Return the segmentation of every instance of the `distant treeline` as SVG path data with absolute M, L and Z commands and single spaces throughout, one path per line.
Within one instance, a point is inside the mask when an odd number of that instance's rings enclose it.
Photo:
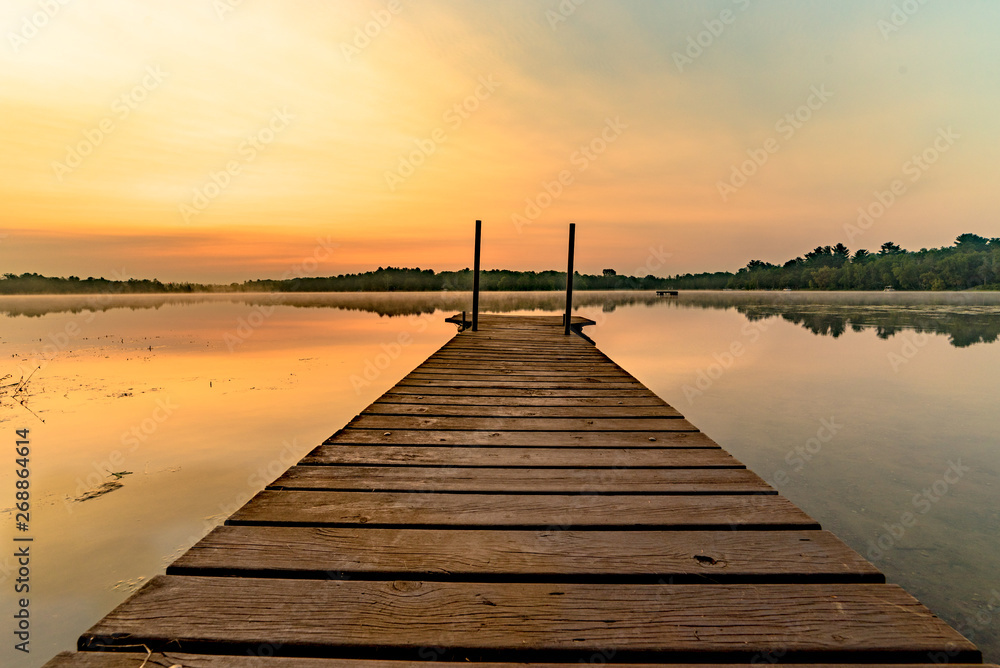
M 1000 238 L 987 238 L 968 233 L 960 235 L 952 246 L 908 252 L 893 242 L 884 242 L 876 253 L 861 248 L 852 253 L 843 243 L 818 247 L 779 266 L 755 259 L 738 271 L 678 275 L 666 278 L 618 275 L 613 269 L 604 269 L 601 275 L 574 274 L 574 290 L 732 289 L 751 290 L 759 289 L 882 290 L 888 287 L 898 290 L 935 290 L 1000 289 Z M 229 284 L 165 283 L 155 279 L 110 280 L 105 278 L 49 277 L 34 273 L 4 274 L 0 281 L 0 294 L 110 294 L 246 292 L 367 292 L 472 290 L 472 270 L 438 272 L 417 268 L 380 267 L 374 271 L 325 277 L 302 277 L 283 279 L 261 279 Z M 565 289 L 565 272 L 490 270 L 480 272 L 480 288 L 485 291 L 544 291 Z
M 818 247 L 802 256 L 791 259 L 780 266 L 754 259 L 737 272 L 723 272 L 675 275 L 666 282 L 672 289 L 757 289 L 882 290 L 888 287 L 897 290 L 935 290 L 1000 289 L 1000 238 L 987 238 L 967 233 L 959 236 L 953 246 L 909 252 L 893 242 L 884 242 L 876 253 L 861 248 L 852 253 L 843 243 Z
M 49 277 L 34 273 L 15 274 L 6 273 L 0 281 L 0 294 L 113 294 L 245 292 L 366 292 L 471 290 L 473 285 L 472 270 L 436 272 L 417 268 L 380 267 L 375 271 L 326 277 L 302 277 L 286 279 L 262 279 L 229 284 L 165 283 L 155 279 L 110 280 L 105 278 Z M 554 271 L 535 272 L 531 271 L 486 270 L 480 272 L 480 289 L 486 291 L 541 291 L 565 289 L 566 273 Z M 649 275 L 643 278 L 618 275 L 613 269 L 605 269 L 601 275 L 574 274 L 574 290 L 648 290 L 664 288 L 669 280 Z

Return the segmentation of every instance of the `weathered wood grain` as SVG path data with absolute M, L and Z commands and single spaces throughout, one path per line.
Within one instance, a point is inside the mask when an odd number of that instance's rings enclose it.
M 328 579 L 405 579 L 459 581 L 571 582 L 722 583 L 781 583 L 884 582 L 884 576 L 873 566 L 827 531 L 584 531 L 448 530 L 230 526 L 217 528 L 169 567 L 167 574 Z
M 230 525 L 349 526 L 482 528 L 486 527 L 531 529 L 555 527 L 585 529 L 596 528 L 690 530 L 816 529 L 819 524 L 784 498 L 776 495 L 711 495 L 707 496 L 667 495 L 632 496 L 571 494 L 523 495 L 452 493 L 338 492 L 286 490 L 282 491 L 264 490 L 256 495 L 226 521 Z
M 531 431 L 535 432 L 558 431 L 580 432 L 673 431 L 699 431 L 692 424 L 680 417 L 654 418 L 604 418 L 596 416 L 585 418 L 564 418 L 560 417 L 532 418 L 513 417 L 505 418 L 475 417 L 444 417 L 397 415 L 375 415 L 364 413 L 352 419 L 348 426 L 353 429 L 373 429 L 377 430 L 414 429 L 475 431 Z
M 720 448 L 609 449 L 481 447 L 391 446 L 363 445 L 345 447 L 334 445 L 324 445 L 316 448 L 299 462 L 304 465 L 442 466 L 550 468 L 745 468 L 744 465 Z
M 614 388 L 607 389 L 598 387 L 578 389 L 558 388 L 468 388 L 405 386 L 396 385 L 392 388 L 391 393 L 398 395 L 407 394 L 425 396 L 502 397 L 550 397 L 614 398 L 623 400 L 632 397 L 641 397 L 650 398 L 658 396 L 645 388 L 630 389 Z
M 768 494 L 777 492 L 754 473 L 745 469 L 531 469 L 496 468 L 396 467 L 294 466 L 269 485 L 268 489 L 290 489 L 324 491 L 384 491 L 407 492 L 414 491 L 485 492 L 511 494 L 576 493 L 597 494 Z
M 588 354 L 573 354 L 569 355 L 555 354 L 541 350 L 535 351 L 504 351 L 497 349 L 496 353 L 485 350 L 474 353 L 476 362 L 484 364 L 511 362 L 517 362 L 527 364 L 556 364 L 561 362 L 582 364 L 601 365 L 606 363 L 605 359 Z M 455 351 L 449 351 L 434 358 L 434 361 L 443 363 L 450 361 L 467 364 L 469 358 Z
M 390 430 L 344 428 L 325 441 L 326 445 L 342 444 L 349 445 L 356 444 L 466 446 L 505 446 L 557 448 L 561 447 L 613 449 L 618 448 L 685 448 L 720 447 L 700 431 L 656 431 L 652 430 L 628 432 L 552 431 L 467 431 L 420 429 L 402 429 L 394 428 Z
M 546 376 L 550 378 L 572 378 L 578 376 L 594 375 L 614 378 L 631 377 L 627 372 L 610 363 L 596 363 L 583 365 L 554 361 L 549 363 L 527 364 L 513 366 L 508 363 L 487 363 L 477 359 L 474 363 L 455 363 L 427 361 L 410 373 L 430 376 L 455 375 L 470 377 L 499 374 L 516 378 L 523 376 Z
M 43 668 L 166 668 L 177 665 L 187 668 L 455 668 L 454 663 L 435 661 L 402 661 L 398 660 L 272 657 L 241 655 L 196 655 L 178 652 L 135 653 L 123 652 L 62 652 L 43 666 Z M 882 668 L 940 668 L 940 664 L 861 664 L 782 664 L 783 668 Z M 645 664 L 645 668 L 741 668 L 734 664 L 654 664 Z M 579 668 L 579 663 L 522 663 L 517 668 Z M 508 664 L 494 662 L 464 662 L 464 668 L 513 668 Z M 994 665 L 950 663 L 951 668 L 999 668 Z M 603 668 L 635 668 L 634 664 L 602 663 Z
M 485 405 L 474 406 L 462 405 L 418 404 L 402 404 L 394 402 L 385 402 L 380 400 L 372 404 L 360 414 L 367 415 L 394 416 L 403 415 L 433 417 L 517 418 L 533 417 L 538 418 L 576 418 L 605 420 L 609 418 L 630 419 L 665 418 L 670 419 L 682 417 L 677 410 L 666 406 L 628 407 L 621 406 L 585 407 L 548 407 Z
M 421 648 L 440 647 L 449 660 L 490 658 L 575 661 L 610 650 L 617 661 L 664 660 L 749 661 L 756 655 L 782 648 L 785 660 L 926 660 L 928 653 L 947 651 L 955 662 L 981 660 L 975 647 L 898 587 L 884 584 L 774 585 L 684 585 L 481 583 L 406 581 L 322 581 L 260 578 L 214 578 L 159 576 L 80 637 L 79 649 L 141 644 L 151 649 L 243 654 L 266 645 L 277 654 L 336 656 L 378 655 L 385 658 L 418 659 Z M 184 610 L 184 615 L 165 614 L 165 610 Z
M 547 389 L 602 389 L 611 390 L 646 389 L 638 380 L 606 380 L 601 377 L 579 376 L 572 379 L 556 380 L 542 378 L 537 380 L 509 380 L 502 378 L 485 378 L 481 380 L 470 380 L 461 378 L 434 380 L 405 378 L 399 381 L 396 386 L 425 387 L 473 388 Z
M 583 359 L 556 359 L 554 355 L 547 361 L 524 362 L 513 360 L 503 360 L 487 361 L 480 359 L 473 352 L 437 352 L 418 367 L 422 370 L 440 370 L 467 369 L 471 371 L 483 369 L 508 370 L 513 372 L 547 370 L 568 373 L 579 373 L 590 369 L 597 370 L 606 370 L 610 369 L 624 372 L 624 369 L 612 361 L 603 358 Z
M 403 393 L 391 390 L 381 396 L 376 403 L 383 404 L 442 405 L 465 406 L 553 407 L 667 407 L 667 403 L 654 395 L 616 397 L 612 396 L 555 397 L 515 396 L 482 396 L 461 394 L 435 394 Z

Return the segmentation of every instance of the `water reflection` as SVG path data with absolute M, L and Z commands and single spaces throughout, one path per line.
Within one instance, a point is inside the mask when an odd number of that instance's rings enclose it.
M 815 334 L 837 338 L 849 329 L 855 332 L 873 328 L 878 338 L 886 339 L 904 330 L 945 335 L 954 347 L 965 347 L 978 343 L 988 343 L 996 341 L 1000 335 L 1000 310 L 990 307 L 974 312 L 955 312 L 952 307 L 900 308 L 835 307 L 831 306 L 801 307 L 756 305 L 752 306 L 737 306 L 737 310 L 753 321 L 776 317 L 799 325 Z
M 650 291 L 575 292 L 574 305 L 579 308 L 600 306 L 602 313 L 613 313 L 618 307 L 640 305 L 655 308 L 735 310 L 753 321 L 776 317 L 799 325 L 817 335 L 838 337 L 847 331 L 874 330 L 877 337 L 885 339 L 905 330 L 946 336 L 954 347 L 993 342 L 1000 338 L 1000 294 L 984 292 L 943 293 L 878 292 L 825 293 L 817 292 L 745 292 L 723 291 L 683 292 L 677 297 L 659 297 Z M 376 314 L 386 317 L 425 315 L 440 311 L 457 312 L 471 308 L 470 292 L 422 292 L 413 293 L 285 293 L 184 295 L 26 296 L 0 297 L 0 315 L 35 317 L 56 313 L 104 312 L 119 309 L 137 310 L 159 309 L 165 306 L 214 303 L 332 309 Z M 480 301 L 483 311 L 499 313 L 563 310 L 565 296 L 559 292 L 484 292 Z
M 57 651 L 72 648 L 76 637 L 302 456 L 349 420 L 455 334 L 442 316 L 469 308 L 469 293 L 305 294 L 0 298 L 0 375 L 35 372 L 27 409 L 0 394 L 0 429 L 31 428 L 33 528 L 43 549 L 33 558 L 35 653 L 22 657 L 0 648 L 0 666 L 36 668 Z M 1000 294 L 689 292 L 667 299 L 648 292 L 577 293 L 579 313 L 600 322 L 587 331 L 604 351 L 765 479 L 948 621 L 965 629 L 993 661 L 1000 656 L 1000 635 L 993 601 L 1000 601 L 1000 519 L 995 498 L 1000 476 L 995 398 L 1000 392 L 1000 346 L 969 344 L 996 339 Z M 562 293 L 484 293 L 482 303 L 487 311 L 558 313 L 564 306 Z M 914 506 L 913 497 L 932 487 L 954 461 L 971 470 L 926 512 Z M 697 397 L 685 393 L 737 341 L 745 346 Z M 844 426 L 807 460 L 800 456 L 825 419 Z M 912 357 L 905 352 L 915 337 L 884 341 L 895 330 L 935 331 Z M 0 554 L 0 586 L 7 587 L 16 567 L 11 554 Z M 920 515 L 902 538 L 891 532 L 906 511 Z M 769 323 L 746 336 L 747 318 Z M 10 541 L 14 522 L 5 521 L 0 540 Z M 0 517 L 11 519 L 9 501 L 0 503 Z
M 996 341 L 1000 336 L 1000 295 L 992 293 L 754 293 L 711 292 L 707 293 L 686 293 L 676 300 L 663 300 L 669 305 L 681 308 L 735 309 L 752 321 L 779 318 L 801 326 L 815 334 L 837 338 L 849 330 L 856 331 L 874 329 L 878 338 L 886 339 L 904 330 L 947 336 L 954 347 L 961 347 Z
M 60 312 L 79 313 L 86 311 L 102 312 L 117 309 L 139 310 L 161 308 L 168 305 L 189 305 L 203 303 L 232 303 L 250 305 L 282 305 L 306 308 L 328 308 L 346 311 L 368 312 L 389 317 L 431 314 L 439 310 L 459 311 L 471 308 L 471 292 L 440 292 L 366 293 L 286 293 L 179 295 L 33 296 L 0 297 L 0 315 L 35 317 Z M 483 292 L 479 303 L 483 310 L 499 313 L 536 310 L 557 311 L 565 308 L 565 296 L 562 292 Z M 656 303 L 658 299 L 653 292 L 576 292 L 573 304 L 583 307 L 597 305 L 611 310 L 618 306 Z

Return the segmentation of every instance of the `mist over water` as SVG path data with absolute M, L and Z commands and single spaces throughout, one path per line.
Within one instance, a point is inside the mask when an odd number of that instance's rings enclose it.
M 0 434 L 30 428 L 32 445 L 33 534 L 32 653 L 26 657 L 4 645 L 2 663 L 20 668 L 40 666 L 57 651 L 72 648 L 77 636 L 411 370 L 456 332 L 443 318 L 471 307 L 468 293 L 333 293 L 307 294 L 0 298 L 0 376 L 31 374 L 25 406 L 0 393 Z M 576 312 L 597 322 L 584 331 L 605 352 L 723 446 L 975 642 L 995 661 L 1000 657 L 1000 512 L 995 501 L 1000 478 L 996 397 L 1000 395 L 1000 295 L 993 293 L 885 293 L 683 292 L 676 299 L 643 293 L 575 293 Z M 553 314 L 565 308 L 561 293 L 483 293 L 484 312 Z M 0 586 L 10 586 L 12 558 L 0 557 Z M 10 541 L 12 518 L 5 514 L 4 538 Z M 12 472 L 6 468 L 1 485 L 12 489 Z
M 905 329 L 948 335 L 956 346 L 995 341 L 1000 335 L 1000 293 L 990 292 L 784 292 L 686 291 L 675 298 L 661 297 L 652 292 L 575 292 L 574 305 L 577 309 L 598 306 L 607 314 L 621 307 L 640 305 L 681 309 L 734 309 L 752 320 L 777 317 L 800 324 L 814 333 L 837 337 L 849 328 L 856 331 L 874 327 L 882 339 Z M 472 308 L 469 292 L 401 292 L 397 293 L 296 293 L 94 296 L 42 296 L 0 297 L 0 315 L 37 317 L 57 313 L 96 313 L 122 309 L 134 310 L 157 309 L 172 305 L 221 304 L 245 304 L 265 311 L 280 306 L 367 312 L 389 317 L 432 314 L 438 311 L 457 312 Z M 560 292 L 481 292 L 481 310 L 497 313 L 564 311 L 566 298 Z

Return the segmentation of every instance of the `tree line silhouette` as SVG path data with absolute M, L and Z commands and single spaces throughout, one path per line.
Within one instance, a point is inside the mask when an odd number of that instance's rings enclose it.
M 473 283 L 472 270 L 434 272 L 430 269 L 391 267 L 361 273 L 322 277 L 301 277 L 286 279 L 255 279 L 239 283 L 215 284 L 162 282 L 155 279 L 110 280 L 105 278 L 50 277 L 35 273 L 5 274 L 0 280 L 0 294 L 103 294 L 253 292 L 373 292 L 416 291 L 471 291 Z M 566 272 L 553 271 L 483 270 L 480 274 L 480 288 L 485 291 L 544 291 L 565 289 Z M 649 275 L 641 278 L 617 274 L 613 269 L 604 269 L 601 275 L 591 275 L 574 272 L 574 290 L 644 290 L 663 289 L 669 280 Z
M 735 273 L 721 272 L 677 275 L 670 278 L 669 285 L 675 289 L 759 289 L 882 290 L 888 288 L 899 290 L 939 290 L 1000 289 L 1000 238 L 987 238 L 969 233 L 959 235 L 952 246 L 908 252 L 893 242 L 884 242 L 875 253 L 862 248 L 852 252 L 842 243 L 831 246 L 820 246 L 805 254 L 777 265 L 755 259 Z
M 575 290 L 739 289 L 850 290 L 937 290 L 1000 289 L 1000 240 L 968 233 L 960 235 L 952 246 L 908 252 L 893 242 L 884 242 L 876 253 L 861 248 L 852 253 L 844 244 L 820 246 L 779 266 L 755 258 L 736 272 L 710 272 L 667 277 L 618 275 L 613 269 L 604 269 L 600 275 L 574 273 Z M 471 269 L 436 272 L 430 269 L 387 267 L 365 272 L 324 277 L 300 277 L 285 279 L 259 279 L 227 284 L 206 284 L 187 282 L 164 282 L 154 279 L 109 280 L 104 278 L 50 277 L 35 273 L 5 274 L 0 279 L 0 294 L 103 294 L 253 292 L 356 292 L 471 291 L 473 280 Z M 483 291 L 545 291 L 565 289 L 565 271 L 519 271 L 482 270 L 479 282 Z

